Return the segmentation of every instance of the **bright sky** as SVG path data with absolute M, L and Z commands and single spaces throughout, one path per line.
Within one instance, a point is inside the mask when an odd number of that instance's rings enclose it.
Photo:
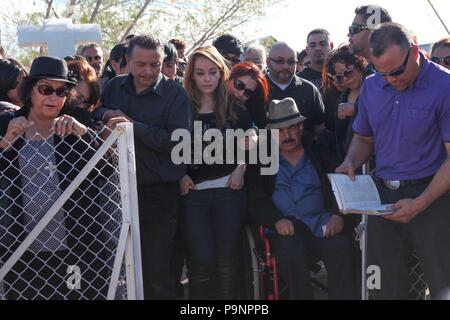
M 421 45 L 422 44 L 434 42 L 448 35 L 442 26 L 426 0 L 337 0 L 288 0 L 286 5 L 270 10 L 258 36 L 272 35 L 276 38 L 290 43 L 295 49 L 299 50 L 305 48 L 307 33 L 316 28 L 324 28 L 330 32 L 336 45 L 347 41 L 347 29 L 353 20 L 355 8 L 361 5 L 375 4 L 386 8 L 390 13 L 394 21 L 404 25 L 416 34 Z M 432 2 L 449 29 L 450 27 L 450 0 L 432 0 Z
M 300 50 L 305 47 L 306 37 L 309 31 L 316 28 L 324 28 L 330 31 L 336 45 L 347 41 L 347 30 L 354 17 L 354 10 L 357 6 L 367 4 L 376 4 L 388 9 L 395 22 L 402 23 L 416 34 L 421 44 L 434 42 L 448 35 L 430 7 L 426 0 L 372 0 L 320 0 L 287 0 L 284 5 L 269 9 L 266 17 L 257 26 L 246 28 L 252 33 L 248 38 L 260 37 L 272 35 L 279 40 L 284 40 L 291 44 L 295 49 Z M 7 8 L 20 6 L 24 10 L 29 10 L 34 0 L 0 0 L 0 19 L 1 31 L 5 33 L 11 23 L 9 19 L 5 18 L 8 14 Z M 445 23 L 450 29 L 450 0 L 433 0 L 432 1 Z M 57 0 L 63 2 L 65 0 Z

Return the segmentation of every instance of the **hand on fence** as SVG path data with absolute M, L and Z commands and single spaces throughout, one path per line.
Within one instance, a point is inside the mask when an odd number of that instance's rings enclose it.
M 72 117 L 67 115 L 64 115 L 56 119 L 52 128 L 53 131 L 62 137 L 64 137 L 71 134 L 74 134 L 78 136 L 82 136 L 87 133 L 87 127 L 82 124 Z
M 110 110 L 104 113 L 106 114 L 103 115 L 103 119 L 106 123 L 110 121 L 111 119 L 116 118 L 124 118 L 128 120 L 128 122 L 132 122 L 132 119 L 130 118 L 126 115 L 120 110 Z
M 275 226 L 277 233 L 282 236 L 291 236 L 295 235 L 295 228 L 293 222 L 287 219 L 283 219 L 279 221 L 278 221 Z
M 341 233 L 344 227 L 344 221 L 342 217 L 337 215 L 333 215 L 327 224 L 326 228 L 325 237 L 328 238 L 335 236 Z
M 182 196 L 187 195 L 190 191 L 191 189 L 195 191 L 196 187 L 191 178 L 187 175 L 186 175 L 179 181 L 180 192 Z
M 106 125 L 110 130 L 114 130 L 118 124 L 123 123 L 127 123 L 132 122 L 126 117 L 117 117 L 109 119 Z
M 5 136 L 1 139 L 0 140 L 0 148 L 4 150 L 7 150 L 14 142 L 17 138 L 25 133 L 26 129 L 27 129 L 33 125 L 34 123 L 33 121 L 29 121 L 24 117 L 17 117 L 19 118 L 15 118 L 10 121 Z

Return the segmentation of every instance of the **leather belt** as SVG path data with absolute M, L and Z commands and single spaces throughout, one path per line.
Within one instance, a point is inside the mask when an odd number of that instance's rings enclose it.
M 397 190 L 401 188 L 402 187 L 407 187 L 425 185 L 429 184 L 433 180 L 434 176 L 430 176 L 432 177 L 428 177 L 414 180 L 384 180 L 380 178 L 376 177 L 374 178 L 378 181 L 384 184 L 384 186 L 391 190 Z

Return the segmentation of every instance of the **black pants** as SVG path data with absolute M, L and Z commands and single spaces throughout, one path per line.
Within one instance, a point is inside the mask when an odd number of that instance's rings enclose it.
M 182 199 L 182 229 L 185 235 L 188 252 L 189 280 L 189 299 L 200 300 L 216 299 L 227 300 L 236 299 L 236 287 L 238 263 L 236 259 L 239 251 L 239 245 L 243 228 L 245 195 L 245 190 L 233 190 L 225 188 L 199 191 L 192 191 Z
M 417 254 L 421 263 L 425 278 L 430 290 L 432 299 L 437 298 L 444 290 L 450 288 L 450 194 L 446 194 L 433 203 L 429 208 L 407 224 L 392 222 L 379 217 L 369 217 L 368 228 L 368 259 L 369 265 L 379 266 L 381 271 L 381 289 L 374 289 L 370 291 L 371 298 L 391 300 L 411 298 L 408 294 L 410 287 L 409 273 L 411 265 L 413 250 Z M 425 190 L 427 186 L 404 187 L 394 191 L 388 189 L 382 184 L 378 183 L 381 198 L 383 203 L 394 203 L 402 199 L 414 199 Z
M 281 277 L 288 286 L 289 299 L 294 300 L 310 300 L 314 299 L 313 292 L 309 277 L 310 267 L 314 258 L 318 258 L 323 261 L 328 273 L 328 296 L 330 300 L 351 300 L 356 298 L 355 285 L 356 278 L 354 264 L 355 266 L 354 250 L 350 232 L 345 231 L 340 234 L 330 238 L 317 238 L 312 233 L 303 223 L 295 223 L 296 235 L 290 236 L 271 235 L 272 245 L 274 253 L 277 259 L 278 267 Z
M 173 245 L 178 219 L 178 203 L 179 193 L 178 184 L 166 184 L 147 187 L 138 187 L 140 226 L 143 280 L 144 284 L 144 298 L 147 300 L 154 299 L 158 300 L 163 299 L 174 299 L 175 295 L 173 277 L 171 274 L 171 259 L 173 251 Z

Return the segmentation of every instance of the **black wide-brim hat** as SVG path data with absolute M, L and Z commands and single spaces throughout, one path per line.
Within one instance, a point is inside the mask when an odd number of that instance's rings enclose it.
M 34 59 L 29 72 L 28 78 L 33 79 L 44 79 L 48 80 L 64 82 L 76 86 L 77 84 L 77 80 L 69 76 L 69 72 L 68 67 L 66 61 L 57 57 L 42 56 Z

